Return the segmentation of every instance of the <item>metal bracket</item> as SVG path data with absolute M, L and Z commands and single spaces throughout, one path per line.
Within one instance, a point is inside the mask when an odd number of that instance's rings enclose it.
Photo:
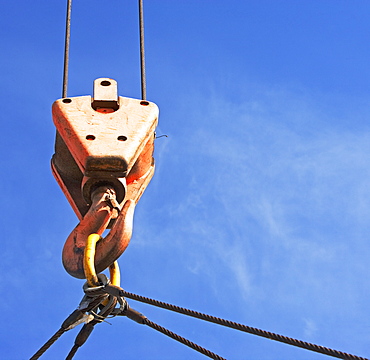
M 119 99 L 118 94 L 117 83 L 115 80 L 108 78 L 99 78 L 94 81 L 94 87 L 92 103 L 92 108 L 97 111 L 103 112 L 104 113 L 113 112 L 119 109 Z

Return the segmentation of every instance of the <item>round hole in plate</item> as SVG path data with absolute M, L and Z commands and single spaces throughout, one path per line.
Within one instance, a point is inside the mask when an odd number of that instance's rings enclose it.
M 127 139 L 127 137 L 122 135 L 120 136 L 118 136 L 117 140 L 122 141 L 126 141 Z
M 93 135 L 87 135 L 86 138 L 88 140 L 95 140 L 96 137 Z
M 66 98 L 61 101 L 64 103 L 70 103 L 73 101 L 71 99 L 67 98 Z
M 111 82 L 106 80 L 102 81 L 100 84 L 103 86 L 110 86 L 111 84 Z
M 141 101 L 140 104 L 144 106 L 148 106 L 149 104 L 149 102 L 147 101 Z

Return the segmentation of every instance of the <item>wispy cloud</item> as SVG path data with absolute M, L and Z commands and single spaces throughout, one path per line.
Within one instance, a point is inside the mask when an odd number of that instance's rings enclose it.
M 351 247 L 358 248 L 369 226 L 362 227 L 370 217 L 370 169 L 367 160 L 370 149 L 370 128 L 362 132 L 343 128 L 335 125 L 335 121 L 320 108 L 319 99 L 298 97 L 290 92 L 267 92 L 243 103 L 235 104 L 218 98 L 208 102 L 210 106 L 195 115 L 204 119 L 194 131 L 181 151 L 193 166 L 187 188 L 181 190 L 185 198 L 169 212 L 178 227 L 181 222 L 190 236 L 187 243 L 196 243 L 198 249 L 204 247 L 203 256 L 197 254 L 193 263 L 188 266 L 192 272 L 204 271 L 211 277 L 220 275 L 207 269 L 218 261 L 220 268 L 236 279 L 240 294 L 247 299 L 252 290 L 262 296 L 273 292 L 285 302 L 291 285 L 295 292 L 300 292 L 299 284 L 314 286 L 318 292 L 325 290 L 323 278 L 337 285 L 334 272 L 338 262 L 343 261 Z M 284 287 L 277 290 L 276 276 L 284 276 Z M 261 286 L 271 288 L 261 292 Z
M 317 332 L 317 327 L 314 321 L 310 319 L 305 319 L 307 318 L 303 319 L 304 323 L 304 335 L 305 339 L 310 339 L 314 337 Z

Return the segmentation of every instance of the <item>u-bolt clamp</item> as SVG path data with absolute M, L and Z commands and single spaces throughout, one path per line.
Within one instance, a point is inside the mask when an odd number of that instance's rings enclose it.
M 53 104 L 52 113 L 57 132 L 55 146 L 55 153 L 52 159 L 52 171 L 57 181 L 78 217 L 80 222 L 68 238 L 63 251 L 63 262 L 66 269 L 72 276 L 83 278 L 82 255 L 86 237 L 92 233 L 102 234 L 106 228 L 111 228 L 109 235 L 97 243 L 96 268 L 98 273 L 110 265 L 126 248 L 132 232 L 132 218 L 135 206 L 154 174 L 154 161 L 153 156 L 155 132 L 158 116 L 158 107 L 152 102 L 118 96 L 116 80 L 106 78 L 101 78 L 94 81 L 94 95 L 59 99 Z M 117 206 L 113 206 L 106 198 L 114 193 L 118 206 L 122 208 L 117 215 Z

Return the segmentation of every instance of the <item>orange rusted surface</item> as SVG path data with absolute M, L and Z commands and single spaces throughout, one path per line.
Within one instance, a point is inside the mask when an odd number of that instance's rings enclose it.
M 142 151 L 140 155 L 132 167 L 126 178 L 127 185 L 129 184 L 145 175 L 153 164 L 154 136 L 152 136 L 147 142 Z
M 144 102 L 149 105 L 141 105 L 142 101 L 134 99 L 119 97 L 119 109 L 110 113 L 104 113 L 94 110 L 91 106 L 91 100 L 90 95 L 68 99 L 70 102 L 64 103 L 65 99 L 57 100 L 53 105 L 52 112 L 55 125 L 66 145 L 83 174 L 89 176 L 124 177 L 128 174 L 148 142 L 154 135 L 154 131 L 157 124 L 158 110 L 156 104 Z
M 57 131 L 55 151 L 52 161 L 52 171 L 57 181 L 80 220 L 85 216 L 91 203 L 90 198 L 91 190 L 102 184 L 109 184 L 113 186 L 116 192 L 118 201 L 122 202 L 128 189 L 125 185 L 135 182 L 149 172 L 153 172 L 154 168 L 153 152 L 154 148 L 154 133 L 158 117 L 158 107 L 153 103 L 136 99 L 121 97 L 117 95 L 116 81 L 106 78 L 94 80 L 94 97 L 84 96 L 57 100 L 53 105 L 52 112 Z
M 93 204 L 83 219 L 75 228 L 68 237 L 64 246 L 62 256 L 62 262 L 67 272 L 71 275 L 78 278 L 85 278 L 83 266 L 83 255 L 87 237 L 94 232 L 101 235 L 107 227 L 110 219 L 115 218 L 114 226 L 107 236 L 99 241 L 97 245 L 95 257 L 95 267 L 97 272 L 101 272 L 112 264 L 116 260 L 117 260 L 128 246 L 132 232 L 132 227 L 135 204 L 134 200 L 127 200 L 119 214 L 105 198 L 107 191 L 107 187 L 101 187 L 94 194 Z

